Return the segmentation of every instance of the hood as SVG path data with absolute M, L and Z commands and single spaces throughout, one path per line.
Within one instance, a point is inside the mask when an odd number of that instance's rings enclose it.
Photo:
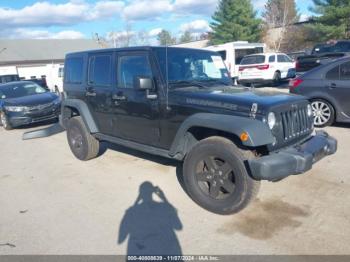
M 210 107 L 225 109 L 242 112 L 246 112 L 250 113 L 252 109 L 257 107 L 257 114 L 263 114 L 275 107 L 293 103 L 297 103 L 306 100 L 303 96 L 296 95 L 275 91 L 271 91 L 234 87 L 218 87 L 220 88 L 201 89 L 201 90 L 193 88 L 183 88 L 172 91 L 182 104 Z
M 59 97 L 56 94 L 49 92 L 45 93 L 28 96 L 20 97 L 16 98 L 4 99 L 3 101 L 3 105 L 8 106 L 32 106 L 44 104 L 49 103 L 53 101 Z

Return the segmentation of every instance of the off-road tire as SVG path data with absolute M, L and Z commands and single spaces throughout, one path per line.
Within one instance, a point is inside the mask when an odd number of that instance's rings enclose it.
M 254 180 L 249 174 L 247 167 L 247 160 L 255 157 L 251 151 L 239 149 L 231 140 L 221 137 L 210 137 L 197 143 L 187 155 L 185 159 L 183 167 L 184 185 L 187 192 L 194 201 L 206 210 L 219 214 L 226 215 L 236 213 L 240 211 L 248 205 L 258 194 L 260 186 L 260 181 Z M 220 199 L 213 198 L 210 194 L 211 182 L 206 182 L 198 181 L 198 174 L 203 171 L 198 171 L 198 165 L 204 165 L 204 169 L 207 169 L 205 161 L 202 160 L 208 157 L 214 157 L 215 161 L 224 160 L 232 169 L 231 175 L 232 177 L 229 182 L 234 180 L 234 187 L 233 192 L 220 192 L 219 194 L 227 195 L 226 198 Z M 220 179 L 220 175 L 216 174 L 216 179 Z M 226 191 L 223 187 L 220 187 L 220 190 Z M 208 192 L 205 191 L 207 186 Z
M 12 130 L 13 128 L 9 122 L 7 117 L 3 112 L 1 113 L 0 114 L 0 125 L 3 126 L 4 129 L 7 130 Z
M 97 157 L 99 150 L 100 146 L 100 142 L 90 134 L 83 121 L 80 116 L 76 116 L 69 119 L 67 123 L 67 139 L 71 150 L 75 157 L 82 161 L 86 161 Z

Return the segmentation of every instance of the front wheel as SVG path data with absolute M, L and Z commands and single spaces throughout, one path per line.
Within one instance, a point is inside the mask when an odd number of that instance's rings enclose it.
M 241 150 L 231 141 L 225 138 L 219 137 L 211 137 L 201 141 L 196 145 L 193 148 L 186 157 L 184 164 L 184 184 L 187 191 L 191 198 L 198 204 L 209 211 L 219 214 L 228 214 L 237 213 L 248 205 L 255 197 L 259 190 L 260 182 L 253 179 L 248 173 L 245 165 L 245 161 L 254 156 L 250 151 L 245 151 Z
M 92 136 L 85 126 L 85 124 L 80 116 L 76 116 L 68 120 L 67 127 L 67 137 L 70 148 L 73 153 L 79 160 L 86 161 L 96 157 L 98 155 L 99 151 L 100 144 L 98 140 Z
M 8 120 L 8 119 L 4 112 L 3 111 L 0 115 L 0 120 L 1 124 L 5 130 L 11 130 L 13 129 L 9 121 Z
M 312 110 L 313 108 L 314 120 L 314 126 L 316 127 L 320 127 L 320 128 L 332 125 L 335 119 L 335 111 L 332 105 L 326 101 L 320 99 L 316 99 L 311 102 Z

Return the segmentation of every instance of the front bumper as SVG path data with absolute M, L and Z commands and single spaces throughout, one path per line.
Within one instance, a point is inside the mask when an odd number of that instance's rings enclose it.
M 313 164 L 327 156 L 333 154 L 337 151 L 337 140 L 333 138 L 323 131 L 317 131 L 315 135 L 301 145 L 291 147 L 270 155 L 248 161 L 249 167 L 252 175 L 255 179 L 260 180 L 277 181 L 291 175 L 296 175 L 304 173 L 312 168 Z
M 26 114 L 20 113 L 13 113 L 7 114 L 9 123 L 10 123 L 12 127 L 17 127 L 30 124 L 42 122 L 54 119 L 58 119 L 60 112 L 60 107 L 56 106 L 56 107 L 41 111 L 33 113 Z

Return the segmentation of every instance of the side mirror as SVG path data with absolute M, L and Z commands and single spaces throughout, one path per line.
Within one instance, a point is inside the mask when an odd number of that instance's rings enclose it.
M 152 78 L 146 77 L 136 77 L 135 79 L 136 85 L 135 85 L 137 89 L 146 90 L 150 90 L 154 89 L 154 83 Z

